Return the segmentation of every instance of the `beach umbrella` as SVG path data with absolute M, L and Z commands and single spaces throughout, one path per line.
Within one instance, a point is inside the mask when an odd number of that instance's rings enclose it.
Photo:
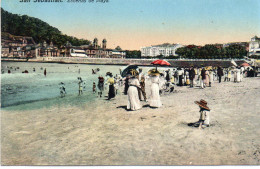
M 122 72 L 121 75 L 122 77 L 126 77 L 128 73 L 129 75 L 129 71 L 132 69 L 136 70 L 138 67 L 137 65 L 131 65 L 127 66 Z
M 168 62 L 164 60 L 159 60 L 161 59 L 157 60 L 156 60 L 151 63 L 151 64 L 156 65 L 156 71 L 157 69 L 157 65 L 164 66 L 168 66 L 172 65 Z
M 241 66 L 245 67 L 249 67 L 250 65 L 249 64 L 245 62 L 246 63 L 241 64 Z

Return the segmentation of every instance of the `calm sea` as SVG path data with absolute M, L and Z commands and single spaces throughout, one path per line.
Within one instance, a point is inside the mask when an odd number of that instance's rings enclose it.
M 125 66 L 97 65 L 75 64 L 40 63 L 20 62 L 2 62 L 1 69 L 2 69 L 1 80 L 1 108 L 8 108 L 19 105 L 24 105 L 22 109 L 30 109 L 35 108 L 39 108 L 43 106 L 51 106 L 55 104 L 63 105 L 71 105 L 69 104 L 78 105 L 90 101 L 94 101 L 98 99 L 97 94 L 93 94 L 92 91 L 93 81 L 97 84 L 99 75 L 103 75 L 105 77 L 106 72 L 110 71 L 114 75 L 119 74 L 119 68 L 123 69 Z M 78 77 L 81 77 L 85 83 L 85 88 L 82 96 L 78 96 Z M 67 94 L 65 98 L 60 98 L 60 94 L 59 83 L 61 82 L 65 83 L 65 86 Z M 98 68 L 101 70 L 96 74 L 92 74 L 92 70 Z M 48 75 L 44 76 L 44 69 L 46 69 Z M 144 72 L 151 68 L 145 67 Z M 30 73 L 21 73 L 26 70 Z M 7 73 L 9 69 L 12 73 Z M 30 105 L 32 107 L 26 107 L 26 105 Z

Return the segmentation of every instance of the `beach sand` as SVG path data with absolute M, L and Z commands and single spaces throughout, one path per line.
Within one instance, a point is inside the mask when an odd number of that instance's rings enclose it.
M 65 106 L 56 106 L 34 110 L 19 111 L 2 110 L 1 117 L 2 130 L 1 139 L 2 165 L 260 165 L 260 77 L 255 78 L 245 78 L 242 83 L 225 82 L 219 83 L 214 81 L 213 86 L 205 89 L 182 87 L 176 87 L 176 93 L 161 96 L 163 107 L 158 109 L 152 109 L 143 101 L 144 108 L 137 111 L 126 111 L 127 96 L 123 95 L 116 96 L 114 100 L 108 101 L 104 99 L 81 107 Z M 199 119 L 199 107 L 193 101 L 206 100 L 211 110 L 211 128 L 200 129 L 187 126 L 188 123 L 194 122 Z

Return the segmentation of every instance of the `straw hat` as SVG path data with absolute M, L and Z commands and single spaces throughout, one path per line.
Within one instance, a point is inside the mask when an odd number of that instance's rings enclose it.
M 139 74 L 137 70 L 135 69 L 131 69 L 130 68 L 129 73 L 132 77 L 138 76 Z
M 206 110 L 210 111 L 209 107 L 207 107 L 207 102 L 205 100 L 201 99 L 200 101 L 195 101 L 195 104 L 197 104 L 202 108 L 206 109 Z
M 160 74 L 160 72 L 159 71 L 155 69 L 152 69 L 148 71 L 148 75 L 155 76 L 159 76 Z

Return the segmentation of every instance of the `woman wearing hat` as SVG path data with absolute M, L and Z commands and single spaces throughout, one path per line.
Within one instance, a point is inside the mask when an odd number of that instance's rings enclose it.
M 208 67 L 205 71 L 205 78 L 204 82 L 205 86 L 209 86 L 209 70 L 208 72 L 209 68 Z
M 205 100 L 201 99 L 200 101 L 195 101 L 195 104 L 199 105 L 200 109 L 200 118 L 198 122 L 199 124 L 199 128 L 204 127 L 209 127 L 210 123 L 210 119 L 209 112 L 210 110 L 208 106 L 207 107 L 207 102 Z
M 108 100 L 110 100 L 110 99 L 115 97 L 115 90 L 114 85 L 115 81 L 113 77 L 112 73 L 110 73 L 106 75 L 110 76 L 109 77 L 107 81 L 107 82 L 109 85 Z
M 241 80 L 241 71 L 239 67 L 237 67 L 236 72 L 236 81 L 238 84 Z
M 161 99 L 160 101 L 159 89 L 160 79 L 159 81 L 160 72 L 157 70 L 153 69 L 148 72 L 150 77 L 149 80 L 150 78 L 151 83 L 150 92 L 150 96 L 149 103 L 150 107 L 158 108 L 162 106 Z
M 139 97 L 138 90 L 140 90 L 140 85 L 139 81 L 137 77 L 138 76 L 138 72 L 136 70 L 132 69 L 129 73 L 130 73 L 130 78 L 128 82 L 129 83 L 129 87 L 127 92 L 128 98 L 128 100 L 127 109 L 130 110 L 134 111 L 142 108 L 142 106 L 140 102 Z

